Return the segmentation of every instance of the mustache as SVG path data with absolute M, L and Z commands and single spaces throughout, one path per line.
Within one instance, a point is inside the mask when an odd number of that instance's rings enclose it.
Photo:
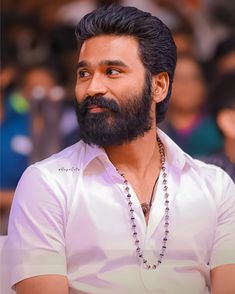
M 115 113 L 116 113 L 120 112 L 120 108 L 116 101 L 112 100 L 114 99 L 103 97 L 105 96 L 87 96 L 84 100 L 84 101 L 79 104 L 79 108 L 81 115 L 82 115 L 86 114 L 90 106 L 96 106 L 101 108 L 105 108 Z

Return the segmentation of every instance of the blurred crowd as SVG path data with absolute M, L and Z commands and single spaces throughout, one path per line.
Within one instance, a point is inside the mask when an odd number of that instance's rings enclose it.
M 235 17 L 235 1 L 211 0 L 126 0 L 120 1 L 76 0 L 2 0 L 1 9 L 2 26 L 0 88 L 0 136 L 0 234 L 6 234 L 8 216 L 15 188 L 20 177 L 27 166 L 33 162 L 41 160 L 79 140 L 79 129 L 73 107 L 76 76 L 77 48 L 74 32 L 76 24 L 83 15 L 102 5 L 114 3 L 136 7 L 148 11 L 162 19 L 172 31 L 178 52 L 178 58 L 171 101 L 166 119 L 160 126 L 181 148 L 194 157 L 219 166 L 227 171 L 235 181 Z

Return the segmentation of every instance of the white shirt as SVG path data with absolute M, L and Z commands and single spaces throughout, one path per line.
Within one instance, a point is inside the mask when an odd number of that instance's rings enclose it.
M 102 149 L 88 145 L 81 141 L 57 154 L 28 168 L 23 175 L 17 187 L 10 216 L 8 245 L 11 257 L 9 261 L 12 271 L 11 281 L 12 285 L 24 279 L 39 275 L 56 274 L 67 275 L 71 293 L 134 294 L 152 293 L 187 294 L 209 293 L 210 282 L 209 275 L 211 269 L 219 265 L 235 263 L 235 186 L 229 176 L 219 168 L 193 159 L 182 151 L 170 138 L 158 130 L 159 135 L 166 149 L 167 157 L 166 167 L 168 178 L 170 208 L 169 231 L 166 253 L 160 266 L 155 270 L 146 270 L 138 260 L 130 226 L 130 214 L 126 199 L 123 180 Z M 132 188 L 131 193 L 140 244 L 149 262 L 153 264 L 158 260 L 164 234 L 164 203 L 161 173 L 147 227 L 139 201 Z

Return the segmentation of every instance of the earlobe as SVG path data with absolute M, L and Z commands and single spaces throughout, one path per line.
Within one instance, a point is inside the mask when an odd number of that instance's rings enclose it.
M 158 103 L 165 99 L 167 95 L 169 86 L 169 77 L 167 72 L 162 72 L 158 74 L 153 76 L 153 85 L 152 89 L 153 93 L 153 100 L 157 103 Z

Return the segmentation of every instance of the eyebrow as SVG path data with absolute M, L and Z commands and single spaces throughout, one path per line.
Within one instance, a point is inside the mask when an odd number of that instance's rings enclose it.
M 85 61 L 80 61 L 77 66 L 77 69 L 85 67 L 89 67 L 90 63 L 89 63 Z
M 103 60 L 101 61 L 100 61 L 98 65 L 101 66 L 118 66 L 128 68 L 128 67 L 123 61 L 119 60 Z M 88 62 L 84 60 L 83 60 L 79 62 L 77 66 L 77 69 L 84 67 L 88 67 L 92 65 Z

